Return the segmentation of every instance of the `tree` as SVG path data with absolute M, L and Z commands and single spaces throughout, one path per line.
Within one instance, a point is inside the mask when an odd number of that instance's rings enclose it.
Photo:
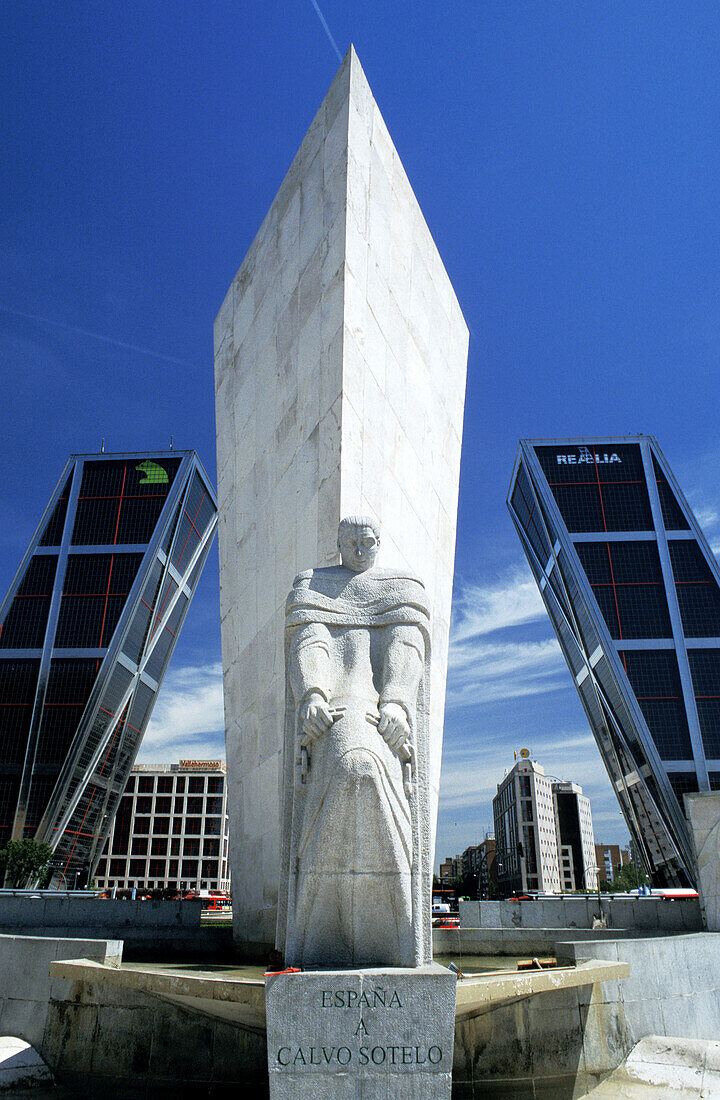
M 637 863 L 629 862 L 617 869 L 612 883 L 610 887 L 613 892 L 627 892 L 636 889 L 640 886 L 648 883 L 648 878 L 644 870 Z
M 21 888 L 30 880 L 43 879 L 47 870 L 53 854 L 51 847 L 45 843 L 40 843 L 31 838 L 21 840 L 11 841 L 0 852 L 0 878 L 4 877 L 5 883 L 9 888 Z

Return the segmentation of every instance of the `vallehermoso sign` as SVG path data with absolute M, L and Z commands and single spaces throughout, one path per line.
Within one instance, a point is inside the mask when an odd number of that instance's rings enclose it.
M 180 760 L 179 765 L 180 769 L 187 770 L 203 770 L 207 771 L 222 770 L 220 761 L 206 760 Z

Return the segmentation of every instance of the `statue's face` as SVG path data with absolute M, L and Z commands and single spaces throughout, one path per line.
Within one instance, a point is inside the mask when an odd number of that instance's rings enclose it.
M 343 528 L 338 539 L 338 548 L 340 552 L 343 566 L 355 572 L 361 572 L 373 567 L 379 548 L 379 540 L 370 527 L 364 526 Z

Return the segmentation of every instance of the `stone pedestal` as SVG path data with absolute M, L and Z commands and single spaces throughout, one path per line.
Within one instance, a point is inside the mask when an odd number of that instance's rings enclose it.
M 268 1061 L 271 1100 L 341 1100 L 348 1098 L 450 1100 L 451 1090 L 455 1011 L 456 975 L 436 964 L 416 969 L 378 969 L 284 973 L 266 977 L 266 998 Z
M 685 809 L 692 835 L 698 878 L 698 888 L 706 931 L 720 932 L 720 792 L 703 792 L 684 795 Z

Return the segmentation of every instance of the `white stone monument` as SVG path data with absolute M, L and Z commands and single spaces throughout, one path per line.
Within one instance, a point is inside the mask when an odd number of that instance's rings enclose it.
M 428 767 L 429 821 L 435 822 L 441 750 L 468 333 L 449 280 L 355 53 L 350 49 L 222 305 L 215 327 L 221 611 L 235 942 L 261 956 L 274 943 L 280 872 L 282 760 L 285 683 L 284 636 L 285 599 L 297 573 L 336 562 L 338 521 L 345 514 L 372 516 L 382 526 L 383 564 L 422 578 L 432 625 Z M 429 863 L 435 838 L 428 837 Z
M 456 975 L 432 963 L 429 762 L 431 639 L 429 611 L 423 582 L 404 568 L 378 568 L 380 529 L 372 517 L 356 515 L 341 519 L 338 532 L 339 565 L 303 571 L 296 577 L 286 605 L 286 704 L 284 762 L 283 852 L 278 920 L 278 947 L 285 952 L 285 964 L 301 970 L 266 976 L 266 1012 L 271 1100 L 316 1100 L 317 1096 L 447 1098 L 451 1095 Z

